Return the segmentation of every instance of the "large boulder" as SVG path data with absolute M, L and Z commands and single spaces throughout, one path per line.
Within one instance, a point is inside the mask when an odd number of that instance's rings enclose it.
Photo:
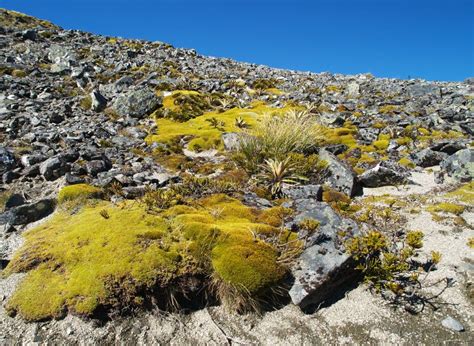
M 44 199 L 34 203 L 26 204 L 9 209 L 8 211 L 0 215 L 0 224 L 20 225 L 24 225 L 33 222 L 37 221 L 47 216 L 53 212 L 57 202 L 53 199 Z
M 50 158 L 40 164 L 39 169 L 40 173 L 46 180 L 50 181 L 55 180 L 60 177 L 67 173 L 70 169 L 69 165 L 63 157 L 59 156 L 54 157 Z
M 421 167 L 431 167 L 437 165 L 444 159 L 448 156 L 446 153 L 440 151 L 436 151 L 429 149 L 431 148 L 426 148 L 410 155 L 410 158 L 412 162 Z
M 451 155 L 462 149 L 466 148 L 467 142 L 467 141 L 459 139 L 460 140 L 444 140 L 436 143 L 430 146 L 430 149 L 436 151 L 445 153 L 449 155 Z
M 376 166 L 366 171 L 358 176 L 358 180 L 363 186 L 372 188 L 377 187 L 391 185 L 398 185 L 407 182 L 407 178 L 405 174 L 400 167 L 382 162 Z
M 441 169 L 449 175 L 457 180 L 464 182 L 471 181 L 474 177 L 474 149 L 463 149 L 450 156 L 443 160 L 440 164 Z
M 327 167 L 328 174 L 327 181 L 330 187 L 341 192 L 342 192 L 351 197 L 360 192 L 360 186 L 357 181 L 356 175 L 350 167 L 345 163 L 339 160 L 338 158 L 328 151 L 322 148 L 319 152 L 319 158 L 327 162 L 328 166 Z
M 91 93 L 90 95 L 92 100 L 91 107 L 93 111 L 100 112 L 106 108 L 107 104 L 107 100 L 98 90 L 94 89 Z
M 297 213 L 293 221 L 287 226 L 294 227 L 300 222 L 306 219 L 313 219 L 319 221 L 319 226 L 316 232 L 308 237 L 307 246 L 296 262 L 292 269 L 292 273 L 295 279 L 289 293 L 293 303 L 304 309 L 317 305 L 327 299 L 342 285 L 349 280 L 353 279 L 357 274 L 354 268 L 354 262 L 346 252 L 344 246 L 346 239 L 359 234 L 359 228 L 354 221 L 342 218 L 326 203 L 308 199 L 301 199 L 293 202 Z
M 142 89 L 134 90 L 124 94 L 119 95 L 115 101 L 113 105 L 114 110 L 121 116 L 125 117 L 129 116 L 129 117 L 141 119 L 152 113 L 154 111 L 162 104 L 161 101 L 162 101 L 152 90 L 147 88 Z

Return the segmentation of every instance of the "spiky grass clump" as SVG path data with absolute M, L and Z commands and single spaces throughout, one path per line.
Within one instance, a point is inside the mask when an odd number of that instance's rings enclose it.
M 316 148 L 318 143 L 322 138 L 322 133 L 321 128 L 310 114 L 303 111 L 291 110 L 280 116 L 280 115 L 267 114 L 249 131 L 243 133 L 240 139 L 240 147 L 239 152 L 247 169 L 251 171 L 256 171 L 258 167 L 265 159 L 270 159 L 285 160 L 290 153 L 312 153 Z
M 296 174 L 294 165 L 291 161 L 291 157 L 287 157 L 287 158 L 283 160 L 271 159 L 267 159 L 262 166 L 263 173 L 258 176 L 259 180 L 266 185 L 272 196 L 277 197 L 281 195 L 281 190 L 284 183 L 290 185 L 298 183 L 300 181 L 306 180 L 306 178 Z

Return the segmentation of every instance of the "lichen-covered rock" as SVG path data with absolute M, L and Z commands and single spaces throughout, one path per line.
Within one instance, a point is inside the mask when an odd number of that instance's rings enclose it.
M 412 162 L 421 167 L 431 167 L 437 165 L 444 159 L 448 156 L 446 153 L 439 151 L 434 151 L 428 148 L 422 150 L 412 154 L 410 157 Z
M 342 218 L 326 203 L 308 199 L 295 201 L 297 213 L 293 221 L 289 226 L 293 227 L 304 220 L 313 219 L 319 221 L 319 228 L 308 240 L 308 246 L 299 257 L 293 267 L 292 273 L 295 279 L 294 283 L 289 292 L 292 302 L 302 308 L 307 308 L 323 301 L 329 297 L 345 282 L 352 279 L 356 274 L 353 261 L 345 251 L 344 240 L 359 233 L 359 229 L 354 221 Z
M 140 119 L 145 117 L 150 114 L 158 108 L 161 104 L 161 99 L 151 90 L 147 88 L 141 88 L 143 89 L 134 90 L 124 94 L 119 95 L 115 101 L 113 107 L 120 116 L 136 118 Z
M 348 165 L 341 161 L 335 156 L 326 150 L 322 148 L 319 153 L 319 158 L 327 162 L 327 167 L 328 175 L 327 182 L 329 186 L 352 197 L 353 196 L 360 191 L 360 186 L 357 181 L 356 175 Z
M 321 185 L 303 185 L 299 186 L 287 185 L 283 185 L 282 192 L 284 196 L 293 200 L 310 199 L 318 201 L 322 201 L 322 195 L 323 189 Z
M 440 165 L 441 169 L 445 171 L 448 175 L 460 181 L 471 181 L 474 177 L 474 149 L 463 149 L 448 157 L 442 161 Z

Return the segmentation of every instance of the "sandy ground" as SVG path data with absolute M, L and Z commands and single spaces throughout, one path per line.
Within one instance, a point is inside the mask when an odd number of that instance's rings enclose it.
M 427 283 L 448 277 L 453 279 L 454 283 L 441 297 L 441 303 L 437 310 L 427 309 L 419 315 L 412 315 L 401 309 L 392 307 L 378 295 L 373 294 L 362 284 L 354 288 L 348 288 L 342 296 L 311 314 L 305 314 L 297 307 L 290 304 L 279 310 L 266 313 L 262 316 L 254 314 L 239 315 L 227 313 L 222 307 L 210 307 L 187 315 L 146 312 L 136 316 L 115 320 L 99 327 L 93 321 L 85 321 L 73 316 L 68 316 L 62 320 L 39 323 L 26 323 L 20 319 L 6 316 L 2 305 L 0 309 L 0 344 L 109 344 L 127 345 L 132 344 L 220 344 L 304 345 L 325 344 L 437 344 L 443 343 L 468 345 L 474 343 L 473 275 L 474 261 L 473 250 L 467 246 L 468 239 L 474 237 L 474 213 L 467 211 L 461 216 L 467 221 L 465 226 L 457 226 L 450 218 L 437 222 L 433 220 L 431 214 L 425 211 L 415 214 L 402 210 L 408 221 L 405 229 L 422 230 L 425 234 L 422 257 L 427 256 L 433 249 L 442 253 L 442 260 L 437 269 L 428 276 Z M 365 190 L 366 195 L 392 194 L 403 198 L 413 194 L 433 194 L 433 198 L 439 198 L 433 190 L 436 186 L 432 173 L 427 171 L 420 173 L 415 173 L 413 177 L 414 184 L 400 188 L 388 187 Z M 0 279 L 0 298 L 5 302 L 23 275 L 14 275 L 5 279 Z M 463 324 L 465 332 L 454 332 L 442 326 L 441 321 L 449 315 Z

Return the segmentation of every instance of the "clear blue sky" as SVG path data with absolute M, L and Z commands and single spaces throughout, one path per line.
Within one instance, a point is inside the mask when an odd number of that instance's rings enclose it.
M 276 67 L 308 71 L 352 74 L 370 72 L 379 77 L 405 78 L 409 76 L 434 80 L 461 80 L 474 75 L 474 0 L 306 0 L 92 0 L 0 0 L 0 7 L 16 10 L 51 21 L 67 29 L 78 29 L 106 35 L 164 41 L 177 47 L 194 48 L 201 54 L 224 57 Z

